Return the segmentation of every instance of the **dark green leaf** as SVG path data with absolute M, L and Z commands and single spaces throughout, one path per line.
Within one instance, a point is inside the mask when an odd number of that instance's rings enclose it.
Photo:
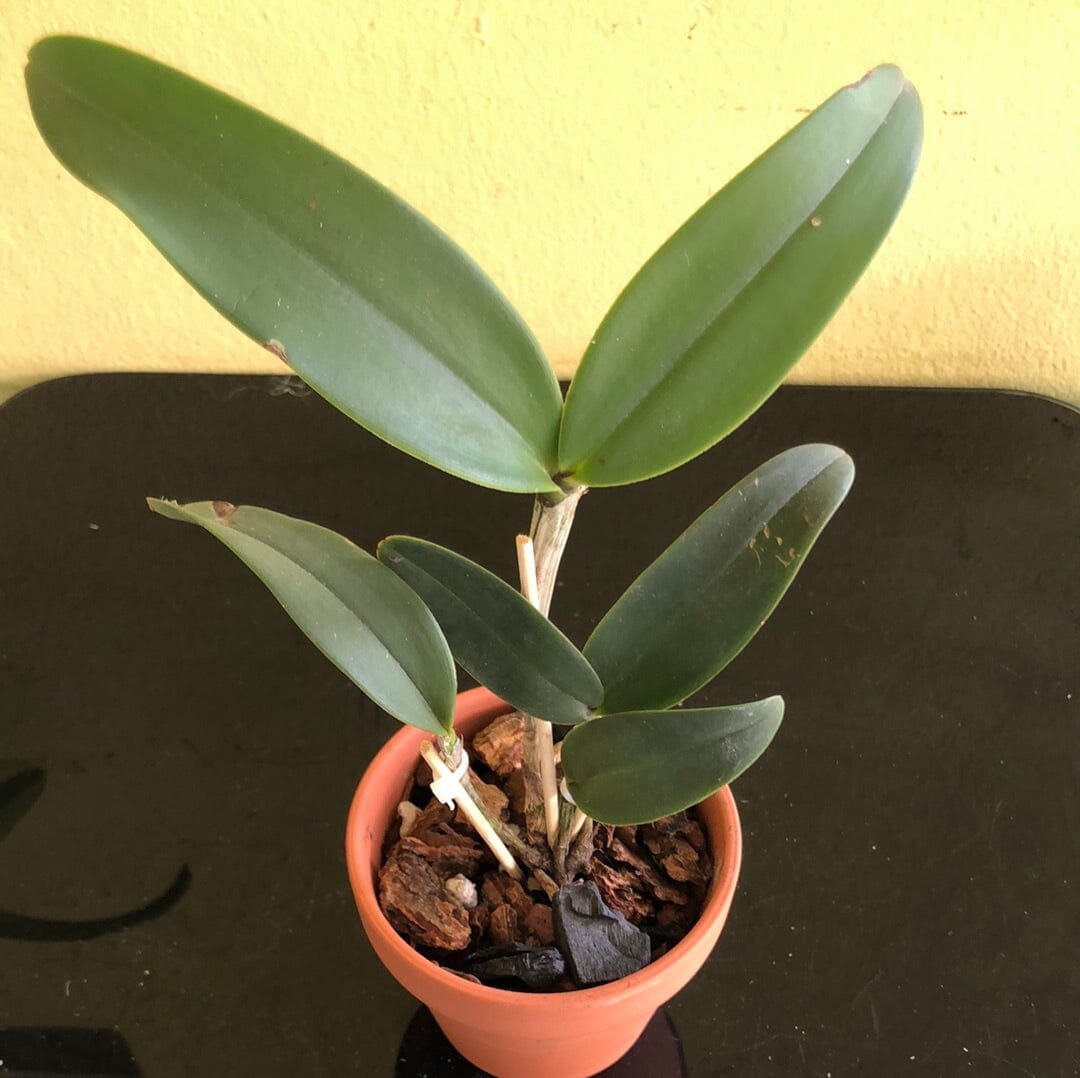
M 596 719 L 572 729 L 562 743 L 562 764 L 569 791 L 580 808 L 597 821 L 617 825 L 644 823 L 688 808 L 735 779 L 761 755 L 779 728 L 784 710 L 782 698 L 776 696 L 752 703 L 707 709 L 620 713 Z
M 341 535 L 320 526 L 260 508 L 231 505 L 221 501 L 181 504 L 148 498 L 149 508 L 166 517 L 199 525 L 223 542 L 262 580 L 307 637 L 380 707 L 401 721 L 438 735 L 452 731 L 456 680 L 451 654 L 434 618 L 413 591 L 383 565 Z
M 596 628 L 583 650 L 606 687 L 602 712 L 664 708 L 681 701 L 710 680 L 751 640 L 791 583 L 820 532 L 849 491 L 855 470 L 851 459 L 839 449 L 824 445 L 806 445 L 783 452 L 743 479 L 715 503 L 632 584 Z
M 83 38 L 57 37 L 40 41 L 31 51 L 25 77 L 34 118 L 49 147 L 71 172 L 126 213 L 191 284 L 235 325 L 288 362 L 311 386 L 353 419 L 400 449 L 447 471 L 486 486 L 513 491 L 550 491 L 561 402 L 555 377 L 528 328 L 491 281 L 448 237 L 376 181 L 312 141 L 220 92 L 136 53 Z
M 380 543 L 378 557 L 412 587 L 436 617 L 458 662 L 476 679 L 506 701 L 529 714 L 562 725 L 576 724 L 587 718 L 589 709 L 599 704 L 603 691 L 596 673 L 572 643 L 518 592 L 482 567 L 443 547 L 407 536 L 394 536 Z
M 905 196 L 917 162 L 922 132 L 921 107 L 916 93 L 897 68 L 886 65 L 833 96 L 702 207 L 644 266 L 609 311 L 583 358 L 567 398 L 560 439 L 560 470 L 588 487 L 618 485 L 660 474 L 694 457 L 733 430 L 767 398 L 834 313 L 881 243 Z

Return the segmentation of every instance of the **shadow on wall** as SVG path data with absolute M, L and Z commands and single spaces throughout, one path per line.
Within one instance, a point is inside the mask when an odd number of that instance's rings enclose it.
M 190 885 L 192 877 L 188 865 L 183 865 L 169 886 L 160 894 L 141 907 L 102 918 L 82 920 L 65 920 L 47 919 L 0 910 L 0 938 L 28 941 L 58 941 L 89 940 L 113 933 L 153 919 L 163 914 L 178 902 Z M 45 787 L 46 775 L 45 770 L 22 761 L 0 761 L 0 842 L 35 804 Z
M 123 1036 L 109 1029 L 50 1028 L 0 1028 L 0 1058 L 4 1074 L 19 1078 L 59 1078 L 64 1075 L 79 1078 L 138 1078 L 141 1072 Z

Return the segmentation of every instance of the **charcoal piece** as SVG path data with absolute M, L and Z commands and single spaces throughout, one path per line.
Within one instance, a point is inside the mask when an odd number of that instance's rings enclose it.
M 545 948 L 531 948 L 512 945 L 508 947 L 490 948 L 477 952 L 470 957 L 465 967 L 466 971 L 479 979 L 484 984 L 495 985 L 516 982 L 534 991 L 549 991 L 565 973 L 565 961 L 559 951 L 553 947 Z
M 553 903 L 553 926 L 557 943 L 565 958 L 572 978 L 579 988 L 610 982 L 635 972 L 650 963 L 651 945 L 648 935 L 605 905 L 594 882 L 587 881 L 564 886 L 555 896 Z

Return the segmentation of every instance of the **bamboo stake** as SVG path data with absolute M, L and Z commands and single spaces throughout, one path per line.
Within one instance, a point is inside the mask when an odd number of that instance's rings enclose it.
M 559 805 L 554 754 L 552 727 L 550 723 L 539 719 L 532 719 L 535 724 L 536 744 L 545 813 L 545 822 L 549 846 L 554 851 L 558 839 L 559 821 Z M 537 582 L 535 558 L 532 538 L 520 534 L 516 539 L 520 582 L 522 593 L 531 604 L 540 611 L 541 607 Z
M 453 798 L 472 826 L 488 846 L 504 870 L 514 879 L 521 880 L 524 875 L 502 840 L 494 830 L 486 817 L 452 772 L 430 741 L 424 740 L 419 748 L 422 756 L 437 778 L 447 781 L 453 786 Z

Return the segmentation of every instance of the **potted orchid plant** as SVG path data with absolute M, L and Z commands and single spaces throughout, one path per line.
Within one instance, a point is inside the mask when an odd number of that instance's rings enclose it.
M 349 817 L 349 865 L 360 911 L 373 944 L 402 983 L 431 1005 L 448 1035 L 475 1063 L 503 1075 L 592 1074 L 626 1051 L 655 1008 L 686 982 L 709 952 L 731 900 L 741 845 L 728 784 L 766 749 L 782 721 L 781 697 L 707 708 L 681 706 L 746 646 L 779 601 L 853 481 L 853 462 L 835 446 L 800 445 L 761 465 L 706 509 L 627 589 L 579 649 L 546 616 L 574 516 L 588 489 L 635 483 L 672 470 L 715 444 L 761 406 L 828 321 L 879 246 L 903 202 L 917 162 L 922 126 L 919 98 L 897 68 L 884 65 L 836 93 L 702 206 L 632 278 L 590 341 L 565 398 L 533 335 L 499 290 L 447 236 L 375 180 L 324 148 L 229 96 L 141 55 L 89 39 L 56 36 L 33 47 L 25 74 L 34 119 L 51 150 L 76 177 L 117 205 L 206 299 L 354 421 L 403 451 L 466 481 L 535 498 L 529 532 L 516 538 L 520 579 L 513 585 L 426 537 L 391 536 L 372 554 L 316 524 L 263 508 L 150 499 L 153 511 L 210 531 L 254 571 L 311 641 L 381 708 L 408 726 L 373 762 Z M 483 862 L 502 906 L 513 904 L 493 871 L 548 900 L 558 947 L 530 947 L 544 931 L 510 941 L 512 956 L 532 968 L 564 960 L 578 992 L 515 993 L 445 967 L 446 933 L 406 940 L 410 911 L 385 909 L 389 860 L 437 842 L 464 862 Z M 646 950 L 620 980 L 589 979 L 571 938 L 574 924 L 590 925 L 624 960 L 639 944 L 620 935 L 628 920 L 588 876 L 601 835 L 648 875 L 665 862 L 657 848 L 630 850 L 638 830 L 700 806 L 704 830 L 678 847 L 711 866 L 697 924 L 658 961 Z M 475 942 L 476 884 L 437 861 L 404 888 Z M 490 792 L 494 763 L 481 774 L 477 735 L 506 711 L 519 807 L 513 812 Z M 487 688 L 457 697 L 455 662 Z M 403 809 L 421 757 L 427 763 L 418 804 Z M 427 839 L 407 843 L 418 812 L 429 814 Z

